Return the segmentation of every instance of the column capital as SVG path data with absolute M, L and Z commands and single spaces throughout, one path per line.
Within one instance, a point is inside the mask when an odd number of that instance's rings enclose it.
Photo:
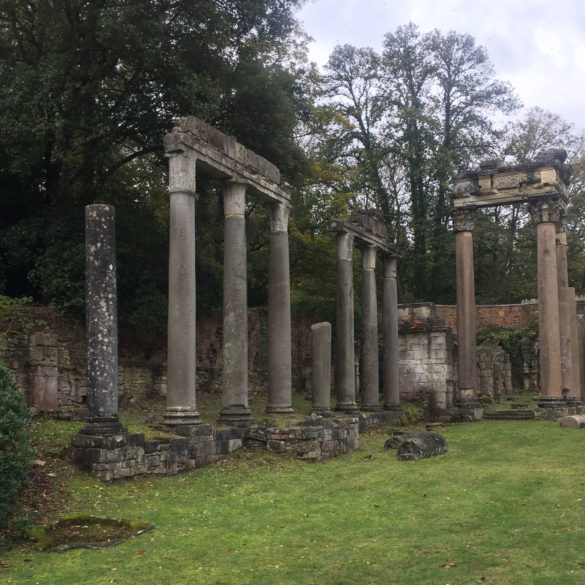
M 533 221 L 538 224 L 543 223 L 554 223 L 558 224 L 561 220 L 562 215 L 564 214 L 564 210 L 558 198 L 543 198 L 529 204 L 529 210 Z
M 377 247 L 374 245 L 366 245 L 360 246 L 362 257 L 362 270 L 375 270 L 376 266 Z
M 244 216 L 246 204 L 246 184 L 243 183 L 231 182 L 232 181 L 223 183 L 223 192 L 224 214 L 226 216 Z
M 281 202 L 277 202 L 269 204 L 269 209 L 271 232 L 288 232 L 288 223 L 290 210 L 290 206 Z
M 477 208 L 473 207 L 467 207 L 463 208 L 457 208 L 452 210 L 453 228 L 454 232 L 472 232 L 474 228 L 475 219 Z
M 196 174 L 195 175 L 196 157 L 194 153 L 189 151 L 177 151 L 167 155 L 169 159 L 169 191 L 171 194 L 175 192 L 187 192 L 195 194 Z
M 341 231 L 343 232 L 338 232 L 336 237 L 337 243 L 337 256 L 338 260 L 345 260 L 352 261 L 353 257 L 353 247 L 354 235 L 348 232 Z
M 384 256 L 384 279 L 397 279 L 397 258 L 392 256 Z

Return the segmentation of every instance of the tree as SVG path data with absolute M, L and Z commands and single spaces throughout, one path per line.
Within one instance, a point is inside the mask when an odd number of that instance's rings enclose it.
M 123 263 L 138 283 L 127 283 L 128 306 L 121 305 L 122 318 L 128 317 L 127 310 L 144 314 L 148 305 L 164 303 L 166 218 L 161 209 L 165 168 L 161 139 L 172 127 L 172 119 L 193 114 L 229 133 L 278 165 L 287 177 L 296 177 L 305 160 L 293 140 L 293 131 L 303 111 L 302 70 L 285 59 L 303 43 L 292 13 L 301 0 L 199 0 L 146 0 L 140 3 L 123 0 L 0 0 L 0 230 L 1 288 L 14 295 L 27 294 L 65 306 L 80 308 L 83 298 L 83 205 L 94 202 L 111 202 L 118 207 L 119 250 L 130 255 Z M 150 300 L 139 311 L 136 294 Z M 154 257 L 139 252 L 145 248 L 154 251 Z M 151 245 L 142 246 L 145 233 Z M 126 287 L 121 270 L 120 287 Z

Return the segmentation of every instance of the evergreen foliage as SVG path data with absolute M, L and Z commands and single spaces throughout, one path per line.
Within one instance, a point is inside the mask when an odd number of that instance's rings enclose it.
M 14 505 L 17 495 L 27 480 L 31 457 L 33 452 L 29 440 L 29 434 L 30 418 L 21 393 L 18 389 L 8 370 L 4 365 L 0 364 L 0 529 L 4 529 L 11 517 L 15 515 Z

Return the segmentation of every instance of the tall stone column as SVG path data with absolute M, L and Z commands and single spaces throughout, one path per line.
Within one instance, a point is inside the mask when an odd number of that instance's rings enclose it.
M 166 409 L 163 416 L 163 422 L 168 425 L 189 424 L 197 424 L 201 422 L 196 407 L 196 351 L 195 270 L 195 157 L 187 152 L 174 152 L 169 154 L 170 218 L 169 264 L 168 331 L 168 361 Z
M 397 272 L 397 258 L 386 256 L 384 260 L 383 316 L 384 361 L 383 366 L 384 410 L 400 410 L 399 385 L 399 350 L 397 286 L 396 280 Z
M 102 435 L 115 434 L 124 431 L 118 417 L 118 338 L 117 315 L 116 263 L 115 210 L 113 206 L 98 204 L 85 206 L 86 253 L 86 321 L 87 343 L 87 405 L 88 413 L 85 425 L 81 430 L 81 434 Z
M 331 395 L 331 324 L 327 322 L 312 324 L 311 331 L 312 359 L 312 408 L 311 412 L 322 416 L 329 417 L 333 416 L 330 399 Z
M 270 244 L 268 297 L 268 402 L 267 413 L 293 414 L 292 401 L 291 326 L 290 297 L 289 245 L 288 236 L 288 217 L 290 208 L 286 205 L 274 202 L 270 207 L 270 219 L 271 225 Z
M 378 353 L 378 322 L 376 290 L 376 278 L 375 273 L 377 248 L 372 245 L 362 246 L 362 329 L 360 374 L 361 390 L 361 410 L 368 411 L 379 411 L 379 376 Z
M 458 351 L 458 378 L 459 394 L 458 399 L 463 408 L 467 405 L 475 406 L 477 385 L 476 359 L 476 332 L 473 239 L 472 235 L 476 210 L 475 208 L 467 208 L 453 210 L 453 226 L 456 236 L 457 325 Z
M 337 401 L 336 410 L 353 413 L 357 412 L 357 406 L 355 401 L 354 340 L 354 311 L 353 288 L 353 235 L 346 232 L 338 232 L 336 237 L 337 241 L 337 281 L 336 304 L 336 321 L 337 325 L 336 338 L 336 356 L 335 379 Z
M 544 408 L 555 408 L 562 400 L 562 386 L 559 315 L 558 276 L 556 249 L 556 224 L 559 220 L 560 206 L 556 201 L 543 199 L 531 204 L 530 209 L 533 219 L 537 224 L 537 260 L 539 315 L 539 341 L 541 384 L 541 395 L 538 403 Z
M 575 290 L 569 286 L 568 275 L 567 244 L 566 229 L 565 225 L 566 215 L 562 214 L 557 226 L 556 243 L 556 253 L 558 277 L 559 312 L 560 339 L 561 345 L 561 368 L 563 393 L 568 401 L 575 403 L 580 403 L 580 379 L 579 356 L 579 345 L 577 325 Z
M 217 422 L 228 424 L 249 424 L 252 420 L 248 404 L 248 326 L 247 303 L 247 273 L 245 219 L 246 185 L 237 183 L 227 183 L 224 188 L 223 196 L 225 221 L 224 230 L 224 269 L 223 292 L 223 403 Z

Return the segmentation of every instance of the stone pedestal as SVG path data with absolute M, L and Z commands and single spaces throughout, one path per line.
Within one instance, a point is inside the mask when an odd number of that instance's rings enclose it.
M 544 199 L 531 206 L 531 211 L 533 218 L 537 224 L 537 261 L 538 283 L 539 317 L 539 342 L 541 377 L 541 399 L 543 403 L 562 399 L 561 347 L 559 324 L 560 320 L 559 307 L 557 259 L 555 238 L 556 234 L 556 224 L 559 218 L 559 207 L 555 202 Z
M 312 408 L 311 412 L 319 415 L 328 417 L 333 416 L 331 409 L 331 324 L 326 322 L 312 325 L 311 330 L 312 362 Z
M 168 361 L 166 409 L 163 416 L 163 422 L 168 425 L 197 424 L 201 422 L 196 407 L 196 354 L 195 273 L 195 162 L 193 157 L 182 152 L 178 152 L 169 156 L 170 214 L 169 267 L 168 338 Z
M 224 188 L 224 212 L 225 216 L 224 249 L 223 318 L 223 404 L 218 419 L 218 423 L 242 425 L 253 421 L 248 406 L 248 335 L 247 312 L 247 264 L 246 260 L 245 203 L 246 188 L 244 184 L 228 183 Z
M 267 413 L 292 414 L 292 388 L 290 290 L 288 226 L 289 207 L 281 204 L 271 204 L 270 209 L 271 229 L 270 244 L 268 299 L 268 398 Z
M 378 335 L 376 285 L 375 269 L 376 265 L 376 248 L 370 245 L 362 247 L 362 328 L 360 374 L 361 390 L 361 411 L 375 411 L 380 409 L 379 402 L 379 377 L 378 354 Z
M 458 381 L 459 389 L 458 402 L 463 407 L 469 406 L 474 409 L 476 405 L 477 376 L 476 369 L 476 337 L 475 304 L 473 247 L 472 233 L 474 222 L 475 208 L 455 210 L 453 214 L 453 225 L 456 237 L 457 317 L 458 359 Z
M 117 316 L 115 210 L 112 206 L 97 204 L 85 207 L 86 251 L 86 318 L 87 340 L 87 420 L 80 433 L 86 435 L 110 435 L 122 432 L 123 428 L 118 419 L 118 339 Z
M 384 260 L 383 310 L 383 325 L 384 361 L 383 366 L 384 410 L 400 410 L 399 381 L 399 352 L 398 319 L 397 286 L 396 282 L 397 268 L 397 258 L 386 256 Z
M 337 322 L 335 383 L 337 399 L 336 410 L 355 413 L 358 409 L 355 401 L 354 342 L 353 272 L 353 236 L 346 232 L 338 232 L 337 237 L 337 277 L 336 314 Z

